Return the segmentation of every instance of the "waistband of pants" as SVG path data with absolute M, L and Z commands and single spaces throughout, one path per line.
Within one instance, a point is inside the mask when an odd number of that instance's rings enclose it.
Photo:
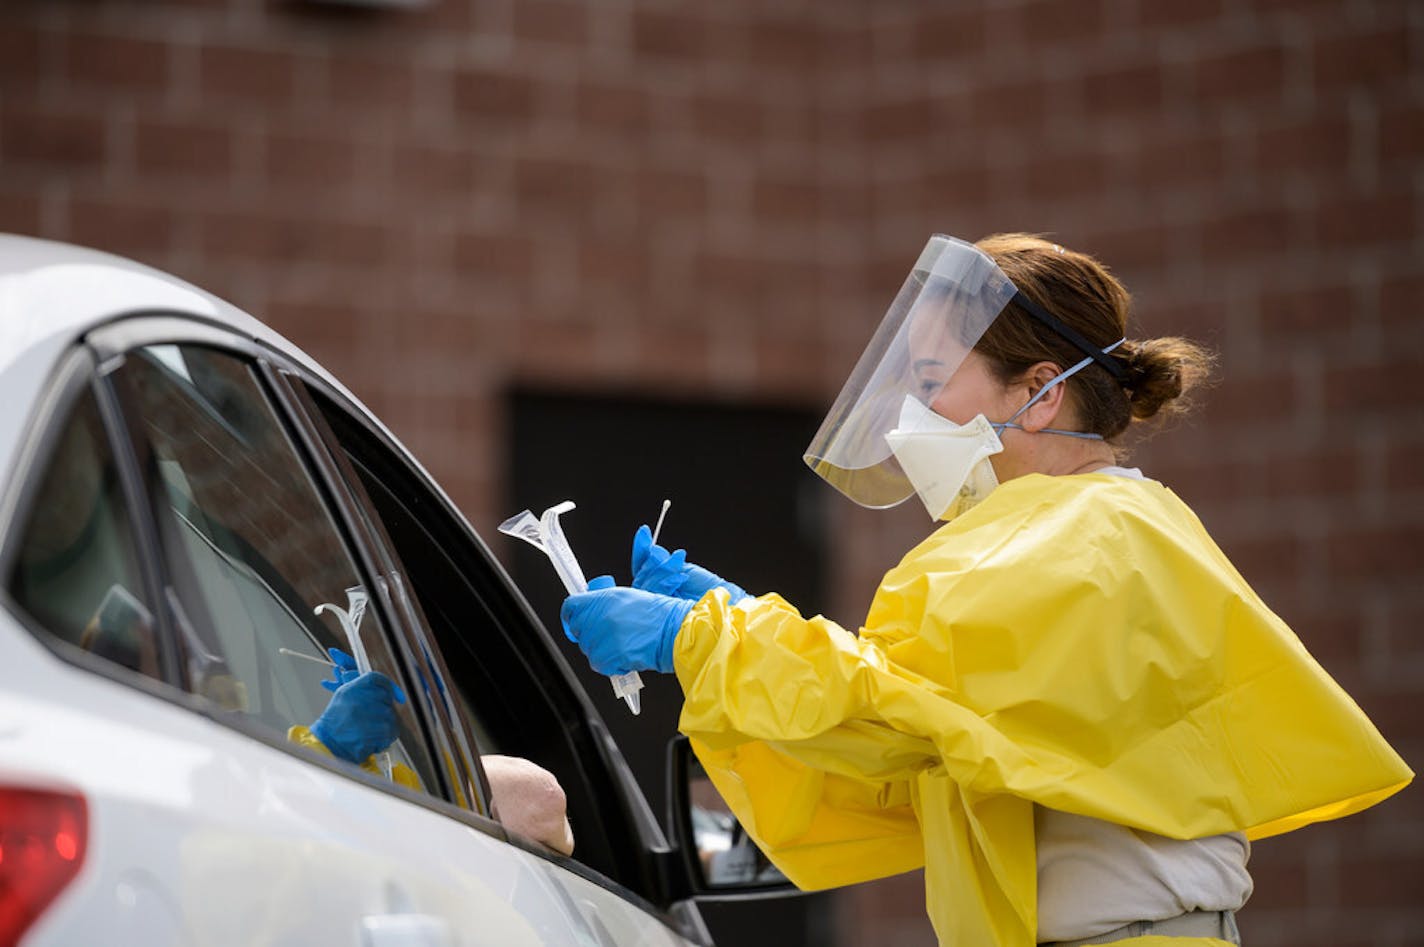
M 1233 911 L 1193 911 L 1162 920 L 1133 922 L 1118 928 L 1088 937 L 1068 941 L 1042 942 L 1038 947 L 1087 947 L 1146 935 L 1188 937 L 1212 937 L 1239 944 L 1239 939 Z

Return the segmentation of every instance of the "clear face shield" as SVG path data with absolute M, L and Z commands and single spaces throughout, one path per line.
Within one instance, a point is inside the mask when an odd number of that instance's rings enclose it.
M 917 405 L 931 404 L 990 325 L 1016 295 L 1016 287 L 985 252 L 952 236 L 932 236 L 803 456 L 814 472 L 856 503 L 874 509 L 893 507 L 917 492 L 886 435 L 903 428 L 903 417 Z

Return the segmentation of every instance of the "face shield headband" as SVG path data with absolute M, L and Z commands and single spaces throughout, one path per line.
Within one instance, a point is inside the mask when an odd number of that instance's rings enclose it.
M 931 405 L 970 351 L 1009 304 L 1014 303 L 1085 353 L 1085 359 L 1053 379 L 1012 417 L 994 428 L 1018 427 L 1014 420 L 1054 385 L 1096 362 L 1122 383 L 1126 372 L 1109 354 L 1121 341 L 1102 350 L 1018 291 L 992 258 L 970 243 L 942 235 L 932 236 L 806 451 L 803 459 L 817 474 L 858 504 L 871 508 L 890 508 L 916 492 L 885 437 L 896 428 L 907 396 Z M 1052 431 L 1070 436 L 1101 438 L 1081 432 Z

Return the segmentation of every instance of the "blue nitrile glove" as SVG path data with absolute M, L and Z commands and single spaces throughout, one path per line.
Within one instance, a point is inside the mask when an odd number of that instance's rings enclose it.
M 695 602 L 713 588 L 722 588 L 728 591 L 731 603 L 735 604 L 748 595 L 742 588 L 699 566 L 687 562 L 685 550 L 680 549 L 670 554 L 665 548 L 653 543 L 651 531 L 647 525 L 642 525 L 635 533 L 632 549 L 632 587 Z
M 337 757 L 359 765 L 374 753 L 385 750 L 400 735 L 394 705 L 406 702 L 403 692 L 385 675 L 374 671 L 361 674 L 337 688 L 326 708 L 309 730 Z
M 578 644 L 597 673 L 612 676 L 635 670 L 655 670 L 665 673 L 673 672 L 673 646 L 682 623 L 695 602 L 632 588 L 614 586 L 611 576 L 600 576 L 589 582 L 589 592 L 570 595 L 564 600 L 560 617 L 567 637 Z
M 321 681 L 321 686 L 330 691 L 335 692 L 339 687 L 356 679 L 360 675 L 355 658 L 338 648 L 332 647 L 326 650 L 333 663 L 333 678 Z
M 321 686 L 330 691 L 335 692 L 343 685 L 357 679 L 361 675 L 355 658 L 338 648 L 332 647 L 326 650 L 333 662 L 333 679 L 324 680 L 320 682 Z M 397 685 L 393 684 L 396 702 L 403 704 L 406 700 L 403 690 Z

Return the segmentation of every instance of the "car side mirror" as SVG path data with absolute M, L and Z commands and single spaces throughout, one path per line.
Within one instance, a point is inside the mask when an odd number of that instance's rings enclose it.
M 772 864 L 749 837 L 718 792 L 695 755 L 687 736 L 677 735 L 669 744 L 668 757 L 670 833 L 682 858 L 693 896 L 706 899 L 772 897 L 800 893 L 798 889 Z

